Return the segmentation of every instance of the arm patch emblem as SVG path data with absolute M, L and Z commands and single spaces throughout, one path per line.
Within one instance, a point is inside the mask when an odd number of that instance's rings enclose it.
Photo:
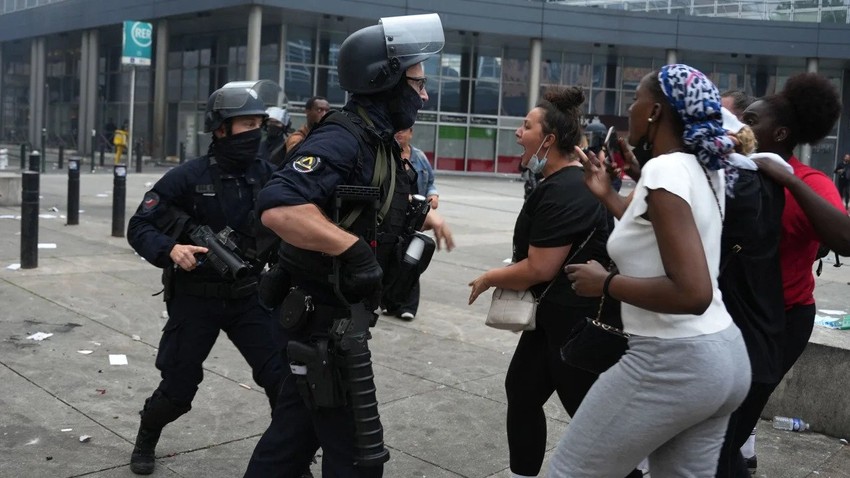
M 316 156 L 301 156 L 292 163 L 295 170 L 301 173 L 307 173 L 311 172 L 315 170 L 320 166 L 321 162 L 320 158 Z
M 143 199 L 143 212 L 149 212 L 155 208 L 159 203 L 160 199 L 157 193 L 152 191 L 148 191 L 145 195 Z

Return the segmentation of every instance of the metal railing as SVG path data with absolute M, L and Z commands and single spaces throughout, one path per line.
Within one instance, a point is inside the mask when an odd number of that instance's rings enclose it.
M 732 0 L 546 0 L 547 2 L 571 6 L 578 6 L 640 12 L 689 15 L 758 20 L 839 23 L 847 23 L 850 18 L 850 0 L 758 0 L 754 1 Z

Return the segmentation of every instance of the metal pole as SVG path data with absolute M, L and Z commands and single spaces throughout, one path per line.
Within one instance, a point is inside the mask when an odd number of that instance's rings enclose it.
M 136 172 L 141 174 L 142 170 L 142 161 L 143 159 L 142 154 L 141 141 L 138 141 L 136 145 L 136 150 L 135 148 L 136 156 Z
M 64 144 L 60 143 L 58 151 L 57 168 L 58 169 L 63 169 L 64 165 Z
M 97 138 L 95 129 L 92 129 L 91 139 L 92 137 L 91 146 L 91 172 L 93 173 L 95 169 L 95 160 L 96 142 Z
M 42 155 L 42 160 L 40 166 L 40 172 L 45 172 L 46 151 L 46 147 L 47 129 L 42 127 L 41 136 L 41 151 L 45 151 Z
M 71 158 L 68 162 L 68 176 L 67 199 L 67 220 L 66 225 L 75 225 L 79 224 L 80 177 L 80 160 Z
M 21 254 L 21 268 L 28 269 L 36 268 L 38 264 L 38 224 L 39 202 L 39 182 L 40 174 L 36 171 L 22 171 L 22 201 L 21 224 L 21 246 L 20 250 Z
M 129 119 L 126 143 L 127 149 L 126 153 L 128 158 L 126 162 L 128 165 L 132 162 L 134 126 L 135 87 L 136 79 L 136 69 L 135 65 L 131 65 L 130 91 Z
M 20 168 L 22 171 L 26 169 L 27 165 L 26 160 L 27 143 L 21 143 L 20 148 Z
M 124 227 L 126 196 L 126 181 L 127 167 L 123 164 L 114 165 L 113 199 L 112 218 L 112 237 L 124 237 Z
M 28 171 L 38 172 L 40 171 L 41 155 L 38 151 L 33 151 L 29 156 L 29 164 Z
M 99 161 L 100 167 L 104 167 L 105 163 L 104 159 L 105 155 L 105 149 L 106 145 L 101 143 L 100 148 L 100 159 Z

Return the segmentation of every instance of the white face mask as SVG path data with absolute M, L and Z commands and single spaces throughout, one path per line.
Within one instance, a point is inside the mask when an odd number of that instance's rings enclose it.
M 544 154 L 542 159 L 538 158 L 538 154 L 542 148 L 546 140 L 545 137 L 538 149 L 531 157 L 527 163 L 526 167 L 530 172 L 534 174 L 538 174 L 542 172 L 547 162 L 547 157 L 549 150 L 549 146 Z

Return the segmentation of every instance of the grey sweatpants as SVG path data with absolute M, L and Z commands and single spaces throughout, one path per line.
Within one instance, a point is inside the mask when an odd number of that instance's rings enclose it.
M 714 476 L 729 416 L 741 403 L 747 394 L 751 379 L 749 360 L 743 340 L 737 327 L 733 325 L 718 333 L 682 339 L 663 339 L 633 336 L 629 341 L 629 351 L 617 364 L 601 375 L 580 405 L 552 457 L 548 477 L 553 478 L 620 478 L 627 475 L 643 458 L 649 456 L 652 478 L 685 477 L 705 478 Z

